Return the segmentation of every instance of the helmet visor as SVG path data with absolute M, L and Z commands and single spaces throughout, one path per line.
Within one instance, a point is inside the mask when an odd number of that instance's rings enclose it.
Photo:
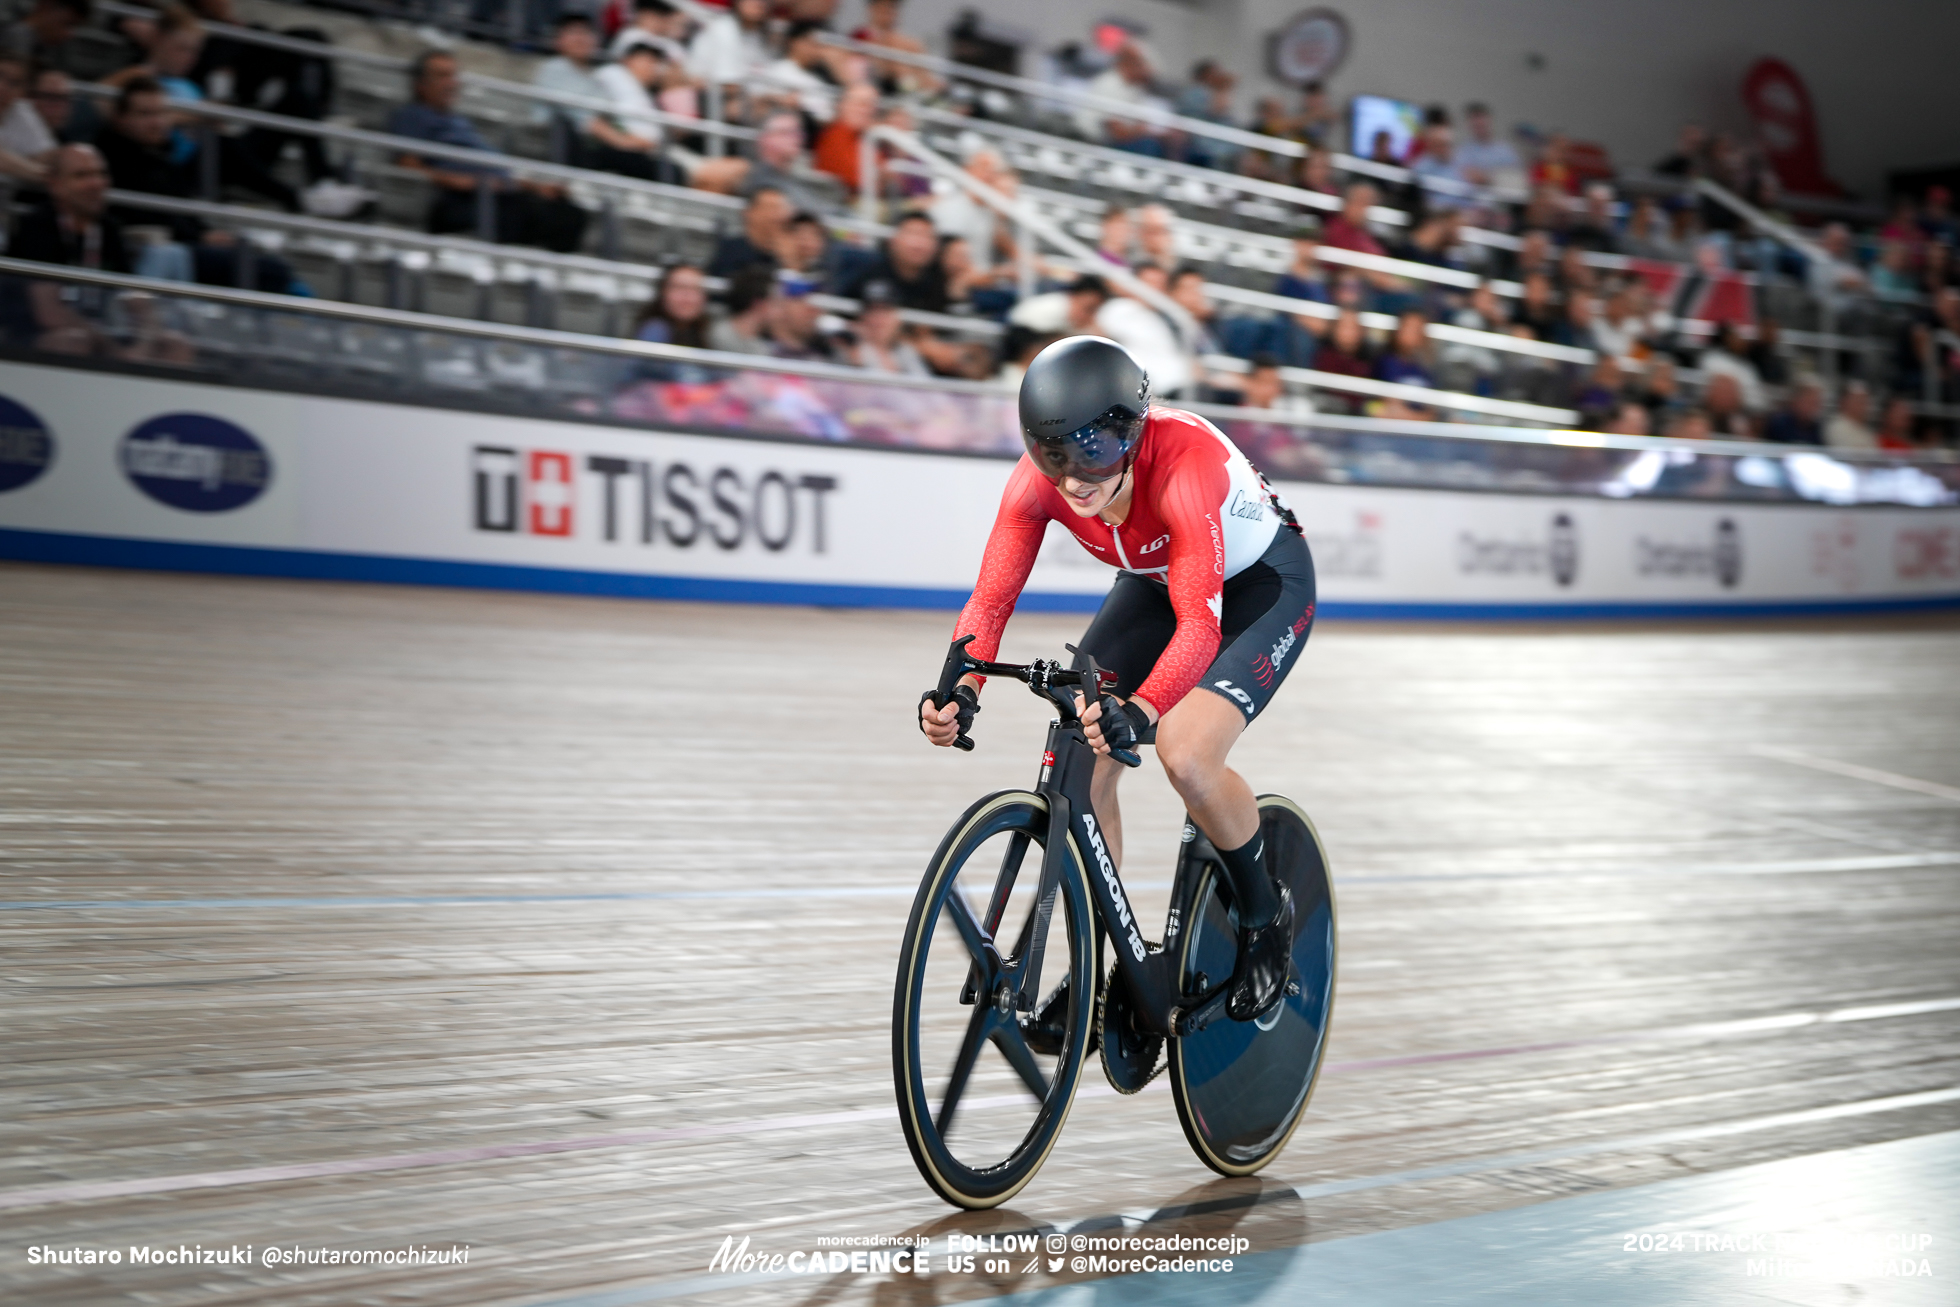
M 1024 432 L 1024 443 L 1035 469 L 1053 483 L 1068 478 L 1086 482 L 1100 482 L 1116 477 L 1124 470 L 1144 426 L 1144 414 L 1120 407 L 1110 409 L 1093 421 L 1065 435 L 1037 438 Z

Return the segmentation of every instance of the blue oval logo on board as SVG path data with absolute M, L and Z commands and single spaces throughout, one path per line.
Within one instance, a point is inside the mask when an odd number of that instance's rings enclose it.
M 121 450 L 122 471 L 139 490 L 159 502 L 185 511 L 211 513 L 230 511 L 246 505 L 262 494 L 271 481 L 272 465 L 268 452 L 251 434 L 229 421 L 205 414 L 175 413 L 152 418 L 132 430 L 124 439 Z
M 53 463 L 54 441 L 52 434 L 39 417 L 26 407 L 4 396 L 0 396 L 0 493 L 20 488 L 36 480 Z

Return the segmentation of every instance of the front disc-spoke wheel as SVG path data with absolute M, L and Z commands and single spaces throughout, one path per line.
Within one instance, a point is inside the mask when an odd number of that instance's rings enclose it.
M 901 1125 L 920 1172 L 939 1195 L 962 1208 L 987 1208 L 1005 1201 L 1026 1184 L 1052 1149 L 1074 1097 L 1088 1041 L 1095 991 L 1092 913 L 1085 878 L 1071 842 L 1065 842 L 1061 873 L 1043 894 L 1042 873 L 1049 821 L 1047 800 L 1038 794 L 1017 791 L 993 795 L 976 803 L 947 834 L 921 883 L 902 945 L 894 1001 L 894 1069 Z M 1030 1029 L 1044 1015 L 1046 1029 Z

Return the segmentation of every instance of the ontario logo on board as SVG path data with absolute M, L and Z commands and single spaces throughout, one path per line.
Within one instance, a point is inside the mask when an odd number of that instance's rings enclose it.
M 1570 513 L 1558 512 L 1551 518 L 1543 538 L 1521 535 L 1485 535 L 1465 529 L 1458 533 L 1455 550 L 1458 571 L 1463 575 L 1548 576 L 1560 588 L 1571 586 L 1577 578 L 1581 562 L 1578 525 Z
M 1706 577 L 1713 579 L 1724 589 L 1733 589 L 1740 583 L 1743 570 L 1743 554 L 1740 528 L 1733 519 L 1724 516 L 1716 523 L 1711 537 L 1705 540 L 1671 540 L 1642 535 L 1635 538 L 1635 571 L 1640 576 L 1672 579 Z
M 38 479 L 54 461 L 54 439 L 52 433 L 35 413 L 12 399 L 0 395 L 0 493 L 18 489 Z
M 273 468 L 269 453 L 248 431 L 224 419 L 204 414 L 172 413 L 149 419 L 132 430 L 122 441 L 119 460 L 123 472 L 138 490 L 159 503 L 188 512 L 217 513 L 236 510 L 258 498 L 270 484 Z

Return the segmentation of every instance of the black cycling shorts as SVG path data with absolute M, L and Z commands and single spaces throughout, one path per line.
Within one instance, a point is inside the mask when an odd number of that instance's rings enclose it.
M 1303 537 L 1282 526 L 1261 559 L 1224 582 L 1220 649 L 1198 684 L 1238 706 L 1249 722 L 1262 711 L 1299 656 L 1314 620 L 1316 592 L 1314 569 L 1309 549 Z M 1147 678 L 1175 632 L 1176 618 L 1164 580 L 1128 571 L 1120 573 L 1078 646 L 1119 677 L 1115 694 L 1131 696 Z

